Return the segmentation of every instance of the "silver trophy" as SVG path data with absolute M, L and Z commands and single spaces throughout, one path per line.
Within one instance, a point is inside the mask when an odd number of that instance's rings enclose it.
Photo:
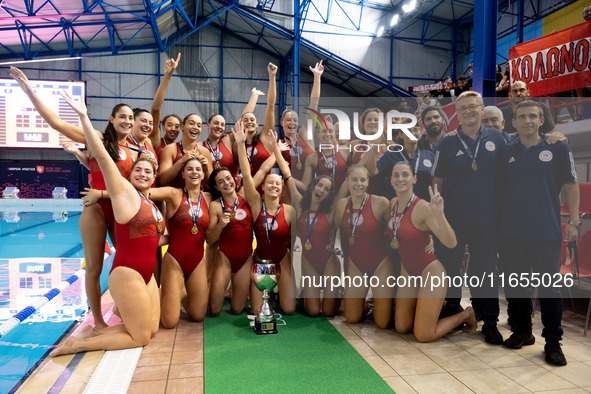
M 255 318 L 254 330 L 256 334 L 272 334 L 277 333 L 277 327 L 273 309 L 269 303 L 269 291 L 276 287 L 280 273 L 280 266 L 271 260 L 259 260 L 253 262 L 252 279 L 256 287 L 263 292 L 263 302 Z

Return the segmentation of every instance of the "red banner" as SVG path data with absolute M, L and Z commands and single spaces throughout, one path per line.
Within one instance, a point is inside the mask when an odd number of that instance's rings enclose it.
M 510 76 L 511 83 L 522 81 L 527 83 L 531 96 L 541 96 L 573 89 L 591 86 L 591 53 L 590 49 L 591 37 L 591 21 L 580 24 L 512 47 L 509 52 Z

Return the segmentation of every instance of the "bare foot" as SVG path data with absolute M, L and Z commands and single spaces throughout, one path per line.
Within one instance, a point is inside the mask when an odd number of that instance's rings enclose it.
M 476 332 L 477 327 L 477 323 L 473 308 L 471 307 L 467 307 L 463 312 L 468 314 L 468 318 L 465 322 L 465 327 L 464 325 L 463 331 L 472 333 Z
M 94 322 L 95 326 L 93 327 L 97 330 L 100 330 L 108 327 L 108 326 L 101 317 L 100 321 L 95 320 Z
M 76 334 L 76 338 L 81 339 L 79 340 L 89 338 L 95 335 L 95 332 L 99 330 L 96 329 L 89 325 L 82 327 Z
M 76 345 L 78 341 L 76 337 L 70 336 L 61 343 L 57 345 L 54 349 L 50 354 L 51 357 L 54 357 L 62 355 L 77 353 L 78 351 Z

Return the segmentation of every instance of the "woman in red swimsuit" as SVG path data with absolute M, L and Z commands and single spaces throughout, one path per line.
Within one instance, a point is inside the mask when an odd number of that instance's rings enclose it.
M 311 278 L 312 284 L 302 283 L 305 310 L 311 316 L 318 316 L 322 310 L 323 315 L 331 317 L 335 316 L 340 305 L 337 289 L 324 288 L 324 296 L 321 303 L 320 294 L 321 286 L 313 285 L 321 282 L 322 277 L 340 276 L 340 264 L 333 253 L 334 243 L 334 232 L 331 228 L 334 215 L 334 209 L 333 205 L 335 193 L 335 184 L 333 179 L 326 175 L 320 175 L 312 181 L 303 197 L 293 185 L 291 177 L 288 181 L 288 186 L 291 191 L 293 205 L 297 213 L 297 229 L 302 245 L 303 250 L 301 260 L 302 266 L 301 271 L 303 276 Z
M 435 255 L 424 251 L 430 240 L 430 230 L 434 233 L 446 247 L 453 248 L 456 244 L 455 233 L 445 218 L 443 207 L 443 200 L 437 190 L 429 188 L 430 196 L 430 204 L 414 195 L 413 189 L 416 179 L 413 167 L 407 162 L 402 161 L 395 164 L 392 170 L 391 183 L 398 197 L 392 200 L 392 209 L 388 223 L 390 248 L 397 249 L 401 257 L 401 280 L 405 278 L 406 287 L 400 281 L 396 298 L 395 325 L 397 331 L 401 333 L 413 332 L 418 342 L 431 342 L 441 337 L 462 323 L 466 323 L 465 330 L 474 332 L 476 328 L 476 321 L 473 310 L 470 306 L 458 314 L 439 319 L 447 289 L 444 285 L 431 289 L 432 283 L 423 282 L 421 286 L 415 287 L 416 281 L 408 280 L 409 276 L 420 276 L 426 281 L 428 277 L 442 277 L 446 271 Z
M 241 118 L 246 134 L 246 139 L 242 144 L 246 146 L 246 151 L 252 174 L 256 174 L 264 161 L 272 155 L 271 146 L 267 136 L 267 130 L 274 128 L 275 122 L 276 81 L 277 66 L 269 62 L 267 67 L 269 78 L 269 84 L 267 96 L 267 104 L 266 108 L 263 128 L 257 133 L 258 126 L 257 119 L 253 112 L 255 108 L 257 96 L 254 89 L 250 100 L 244 110 Z M 233 149 L 234 157 L 237 157 L 238 142 L 235 141 Z
M 218 167 L 226 167 L 231 172 L 232 176 L 236 176 L 237 170 L 235 167 L 234 158 L 232 151 L 232 142 L 230 136 L 225 134 L 225 119 L 220 115 L 212 115 L 207 123 L 208 129 L 208 137 L 202 144 L 210 153 L 214 171 Z
M 101 297 L 100 280 L 107 230 L 115 246 L 114 219 L 110 199 L 100 197 L 108 197 L 103 176 L 91 149 L 89 149 L 90 160 L 89 165 L 91 172 L 93 186 L 96 190 L 83 198 L 84 205 L 79 224 L 86 265 L 86 273 L 85 288 L 91 312 L 93 316 L 95 327 L 99 329 L 107 326 L 101 312 Z M 131 150 L 127 147 L 126 140 L 131 131 L 134 121 L 132 109 L 127 104 L 118 104 L 113 109 L 104 133 L 94 130 L 97 137 L 102 140 L 104 146 L 117 167 L 122 177 L 127 179 L 130 174 L 132 165 L 138 155 L 136 151 Z M 46 104 L 37 95 L 32 88 L 26 76 L 21 70 L 11 66 L 10 72 L 11 76 L 18 84 L 34 105 L 38 112 L 51 127 L 76 142 L 86 144 L 86 138 L 82 127 L 74 125 L 63 120 Z
M 340 239 L 345 258 L 345 274 L 352 279 L 351 283 L 345 283 L 344 311 L 348 323 L 358 323 L 364 317 L 365 300 L 371 285 L 374 302 L 374 319 L 378 328 L 387 328 L 390 324 L 392 315 L 393 295 L 393 288 L 386 285 L 387 277 L 395 275 L 395 270 L 383 240 L 387 215 L 389 211 L 389 203 L 386 198 L 367 194 L 369 178 L 367 169 L 360 165 L 352 165 L 348 170 L 346 178 L 350 197 L 338 200 L 335 210 L 334 227 L 340 229 Z M 364 275 L 378 277 L 380 284 L 363 282 Z
M 205 181 L 212 169 L 210 157 L 210 152 L 204 147 L 196 142 L 201 133 L 202 125 L 202 121 L 201 117 L 195 114 L 189 114 L 183 119 L 182 126 L 182 137 L 180 142 L 168 145 L 163 149 L 159 159 L 160 168 L 158 177 L 161 185 L 168 185 L 177 188 L 181 188 L 185 185 L 181 172 L 184 162 L 191 158 L 196 158 L 203 154 L 208 160 L 208 171 L 205 175 Z
M 291 238 L 290 229 L 292 209 L 290 205 L 281 203 L 280 199 L 283 188 L 283 180 L 280 175 L 272 173 L 266 174 L 262 186 L 263 195 L 259 195 L 252 177 L 244 143 L 246 137 L 243 124 L 239 121 L 232 130 L 235 140 L 238 145 L 238 159 L 243 176 L 244 190 L 247 202 L 250 207 L 252 213 L 254 233 L 257 241 L 257 247 L 254 254 L 254 260 L 271 260 L 280 266 L 281 273 L 278 283 L 281 310 L 286 314 L 294 314 L 296 305 L 296 300 L 292 291 L 292 273 L 290 248 L 291 244 Z M 270 128 L 267 132 L 267 138 L 273 145 L 272 151 L 277 161 L 282 163 L 280 167 L 288 171 L 284 175 L 289 178 L 289 169 L 282 156 L 277 142 L 277 134 Z M 262 294 L 252 283 L 251 290 L 251 307 L 257 312 L 262 302 Z
M 139 158 L 133 165 L 129 181 L 121 177 L 119 170 L 90 123 L 84 103 L 75 101 L 67 94 L 63 94 L 65 100 L 78 114 L 82 123 L 87 145 L 94 155 L 103 173 L 110 196 L 116 223 L 116 236 L 118 240 L 118 248 L 109 279 L 109 290 L 119 310 L 123 323 L 106 328 L 82 330 L 78 337 L 71 336 L 59 345 L 51 352 L 51 356 L 96 350 L 113 350 L 145 346 L 158 329 L 160 310 L 157 285 L 153 276 L 156 252 L 161 236 L 164 231 L 164 219 L 156 207 L 146 196 L 155 178 L 156 164 L 147 158 Z
M 307 190 L 311 182 L 316 176 L 323 175 L 328 175 L 334 182 L 337 187 L 337 197 L 343 197 L 346 195 L 347 187 L 344 182 L 347 174 L 347 161 L 349 157 L 349 150 L 340 150 L 335 135 L 335 129 L 329 116 L 327 120 L 328 129 L 324 127 L 318 130 L 319 148 L 315 154 L 310 154 L 305 161 L 304 173 L 302 179 L 302 183 L 306 190 Z
M 151 199 L 166 201 L 167 206 L 166 210 L 169 234 L 169 247 L 163 259 L 161 278 L 161 320 L 163 327 L 172 328 L 177 325 L 180 315 L 180 307 L 181 303 L 194 321 L 202 321 L 207 311 L 208 299 L 208 290 L 206 260 L 204 251 L 205 237 L 206 230 L 209 224 L 209 204 L 212 197 L 207 193 L 201 192 L 201 187 L 204 177 L 204 168 L 208 159 L 204 156 L 198 158 L 190 158 L 183 163 L 181 175 L 184 180 L 184 188 L 162 187 L 151 190 Z M 183 288 L 186 288 L 186 296 L 183 298 Z

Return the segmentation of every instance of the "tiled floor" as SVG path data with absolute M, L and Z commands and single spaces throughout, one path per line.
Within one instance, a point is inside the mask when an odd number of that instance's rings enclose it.
M 564 337 L 563 349 L 569 364 L 564 367 L 556 367 L 546 364 L 543 357 L 543 338 L 539 335 L 541 331 L 540 314 L 536 313 L 534 324 L 535 344 L 516 350 L 487 344 L 480 333 L 472 334 L 461 332 L 453 332 L 433 343 L 424 344 L 417 342 L 413 335 L 401 335 L 392 330 L 380 330 L 370 321 L 354 325 L 348 325 L 342 315 L 331 320 L 333 324 L 351 344 L 397 393 L 472 393 L 540 392 L 581 393 L 591 392 L 591 337 L 582 336 L 583 318 L 566 311 L 563 318 Z M 501 313 L 499 329 L 506 339 L 510 334 L 506 321 L 506 314 Z M 501 311 L 506 311 L 506 304 L 502 304 Z
M 536 313 L 534 324 L 535 344 L 516 350 L 486 344 L 480 333 L 453 332 L 435 342 L 426 344 L 418 343 L 413 335 L 401 335 L 390 329 L 386 330 L 379 329 L 370 321 L 355 325 L 348 325 L 342 315 L 330 320 L 336 328 L 390 386 L 396 393 L 440 393 L 543 392 L 578 393 L 591 392 L 591 336 L 583 338 L 582 331 L 584 317 L 565 311 L 563 318 L 564 335 L 563 348 L 569 364 L 564 367 L 554 367 L 546 364 L 543 358 L 543 338 L 539 335 L 541 330 L 540 314 Z M 189 321 L 188 316 L 183 313 L 176 329 L 161 329 L 155 338 L 144 348 L 129 388 L 129 393 L 149 394 L 162 393 L 198 393 L 204 391 L 203 354 L 203 324 Z M 38 370 L 21 388 L 19 392 L 48 392 L 69 362 L 71 355 L 59 358 L 46 360 Z M 72 393 L 81 392 L 101 357 L 103 352 L 89 352 L 84 357 L 81 368 L 63 387 L 63 392 Z M 506 338 L 509 334 L 504 312 L 501 317 L 500 331 Z M 500 311 L 507 311 L 504 302 Z M 107 305 L 106 316 L 111 312 Z
M 203 323 L 190 322 L 187 315 L 183 313 L 177 327 L 173 329 L 167 329 L 161 328 L 158 333 L 143 350 L 135 372 L 128 392 L 141 394 L 172 393 L 202 393 L 204 389 L 203 366 Z

